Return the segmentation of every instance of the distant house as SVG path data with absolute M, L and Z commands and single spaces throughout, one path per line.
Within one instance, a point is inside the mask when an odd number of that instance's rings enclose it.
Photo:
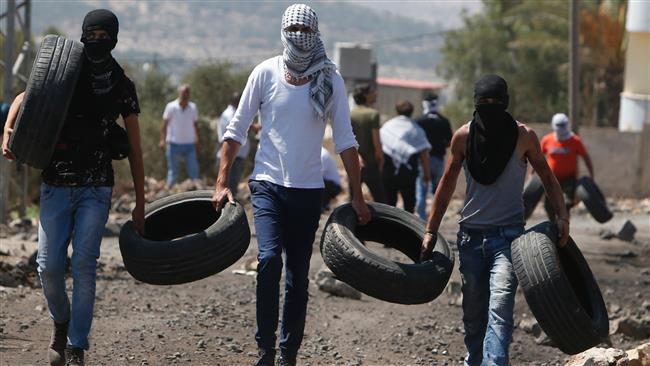
M 392 117 L 396 115 L 395 108 L 396 102 L 400 100 L 406 100 L 412 103 L 414 107 L 414 112 L 413 117 L 422 114 L 422 107 L 421 102 L 426 95 L 430 93 L 437 93 L 447 85 L 446 83 L 411 80 L 384 78 L 379 77 L 377 80 L 377 100 L 375 106 L 382 117 L 382 121 Z

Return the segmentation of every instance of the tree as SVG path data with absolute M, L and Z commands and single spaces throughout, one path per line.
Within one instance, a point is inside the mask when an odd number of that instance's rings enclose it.
M 470 17 L 464 15 L 462 28 L 447 33 L 441 50 L 443 57 L 439 70 L 440 74 L 450 80 L 455 87 L 457 98 L 446 107 L 445 111 L 458 126 L 471 118 L 473 107 L 473 85 L 482 74 L 493 73 L 501 75 L 508 81 L 511 92 L 510 112 L 519 120 L 531 122 L 547 122 L 554 113 L 568 111 L 568 1 L 504 0 L 486 0 L 483 13 Z M 582 105 L 579 122 L 594 119 L 594 104 L 607 104 L 610 114 L 618 115 L 618 87 L 616 83 L 613 91 L 599 96 L 593 96 L 604 84 L 603 80 L 611 81 L 620 78 L 622 87 L 622 39 L 624 19 L 614 18 L 604 10 L 612 1 L 601 0 L 601 5 L 595 7 L 591 1 L 584 5 L 582 10 L 581 81 Z M 624 1 L 618 1 L 617 14 L 624 14 Z M 600 124 L 615 124 L 617 119 L 610 116 Z

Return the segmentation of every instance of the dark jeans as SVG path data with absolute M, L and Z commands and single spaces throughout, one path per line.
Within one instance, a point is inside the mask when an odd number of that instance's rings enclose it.
M 574 204 L 575 192 L 577 185 L 577 181 L 574 177 L 559 181 L 561 187 L 564 194 L 564 200 L 568 212 L 572 208 Z M 547 214 L 549 220 L 554 221 L 556 215 L 549 200 L 545 194 L 545 202 L 544 207 Z
M 398 192 L 401 196 L 404 203 L 404 210 L 414 213 L 415 201 L 416 180 L 419 173 L 418 164 L 419 160 L 417 154 L 411 157 L 408 162 L 408 166 L 401 165 L 396 175 L 395 172 L 395 166 L 390 156 L 386 155 L 383 170 L 383 180 L 386 197 L 386 204 L 396 206 Z
M 322 192 L 321 210 L 328 209 L 330 201 L 342 192 L 341 186 L 334 182 L 329 180 L 324 180 L 325 187 Z
M 285 298 L 282 319 L 280 346 L 282 353 L 293 358 L 297 353 L 303 337 L 308 296 L 308 273 L 313 244 L 320 217 L 321 189 L 310 189 L 288 188 L 268 182 L 250 180 L 249 185 L 251 191 L 255 226 L 258 244 L 257 293 L 256 309 L 257 317 L 257 329 L 255 337 L 259 348 L 267 350 L 274 350 L 278 323 L 279 305 L 279 282 L 281 277 L 283 262 L 282 252 L 285 252 Z

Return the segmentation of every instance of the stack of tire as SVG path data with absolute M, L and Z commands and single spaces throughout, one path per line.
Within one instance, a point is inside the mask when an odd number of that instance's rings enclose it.
M 169 285 L 186 283 L 196 281 L 220 272 L 233 264 L 245 254 L 250 242 L 250 230 L 242 204 L 226 204 L 219 215 L 211 203 L 212 191 L 204 190 L 181 193 L 163 198 L 152 203 L 145 209 L 145 236 L 139 235 L 132 221 L 128 221 L 121 230 L 119 240 L 121 254 L 127 271 L 137 280 L 154 285 Z
M 577 181 L 576 195 L 580 201 L 582 201 L 587 209 L 594 219 L 600 223 L 604 223 L 608 221 L 614 216 L 608 205 L 604 196 L 596 184 L 590 177 L 584 176 Z M 538 203 L 544 195 L 544 187 L 538 175 L 533 175 L 526 183 L 523 193 L 524 211 L 524 216 L 526 220 L 530 218 Z
M 27 84 L 23 101 L 21 105 L 9 144 L 10 149 L 15 155 L 18 162 L 27 164 L 38 169 L 42 169 L 49 163 L 66 116 L 81 70 L 84 58 L 83 53 L 83 44 L 57 35 L 46 35 L 43 40 L 33 65 Z
M 527 303 L 542 329 L 559 349 L 568 354 L 577 354 L 608 340 L 609 330 L 609 320 L 606 307 L 601 292 L 587 262 L 571 237 L 563 249 L 556 246 L 558 235 L 555 225 L 547 221 L 528 230 L 512 243 L 512 262 Z
M 377 203 L 368 203 L 373 219 L 364 226 L 357 225 L 357 216 L 350 204 L 339 206 L 332 213 L 324 229 L 320 246 L 321 253 L 324 261 L 337 278 L 369 296 L 385 301 L 402 304 L 418 304 L 430 302 L 440 295 L 446 286 L 453 269 L 454 257 L 449 245 L 440 234 L 431 260 L 419 262 L 421 244 L 425 229 L 423 221 L 411 214 L 395 207 Z M 363 244 L 367 241 L 376 242 L 398 250 L 410 258 L 415 263 L 401 263 L 383 258 L 371 251 Z

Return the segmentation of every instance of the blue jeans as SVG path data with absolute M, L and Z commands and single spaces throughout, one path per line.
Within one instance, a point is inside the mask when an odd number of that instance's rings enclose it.
M 425 184 L 422 178 L 423 173 L 420 166 L 420 171 L 416 181 L 416 211 L 419 217 L 425 220 L 427 219 L 426 208 L 426 200 L 430 185 L 431 189 L 431 193 L 434 195 L 438 184 L 444 172 L 444 157 L 430 156 L 429 159 L 431 178 L 429 185 Z
M 465 366 L 486 365 L 508 365 L 508 352 L 513 330 L 513 313 L 516 289 L 518 284 L 511 260 L 511 242 L 520 236 L 524 230 L 522 225 L 507 226 L 490 229 L 469 229 L 462 225 L 458 235 L 458 246 L 463 298 L 463 320 L 465 331 L 464 341 L 468 351 L 465 360 Z
M 297 353 L 303 337 L 308 297 L 308 273 L 313 244 L 320 217 L 321 189 L 308 189 L 288 188 L 268 182 L 251 180 L 249 184 L 251 192 L 258 248 L 257 285 L 256 289 L 257 299 L 256 306 L 257 328 L 255 336 L 259 349 L 274 350 L 278 323 L 279 305 L 279 282 L 281 277 L 283 262 L 282 252 L 284 251 L 285 283 L 285 297 L 283 310 L 280 343 L 281 352 L 289 357 L 294 357 Z
M 167 185 L 171 186 L 175 184 L 177 179 L 181 160 L 185 160 L 187 172 L 188 176 L 192 179 L 199 179 L 199 168 L 195 144 L 181 144 L 167 143 L 166 149 L 167 169 Z
M 65 323 L 69 321 L 68 346 L 78 348 L 89 349 L 88 336 L 91 327 L 95 297 L 96 264 L 100 253 L 100 246 L 105 225 L 108 218 L 112 191 L 111 187 L 84 186 L 80 187 L 63 187 L 53 186 L 43 183 L 41 189 L 37 263 L 39 275 L 52 319 L 57 323 Z M 71 269 L 73 281 L 72 302 L 71 307 L 66 291 L 65 280 L 66 252 L 71 241 L 73 252 L 71 260 Z

